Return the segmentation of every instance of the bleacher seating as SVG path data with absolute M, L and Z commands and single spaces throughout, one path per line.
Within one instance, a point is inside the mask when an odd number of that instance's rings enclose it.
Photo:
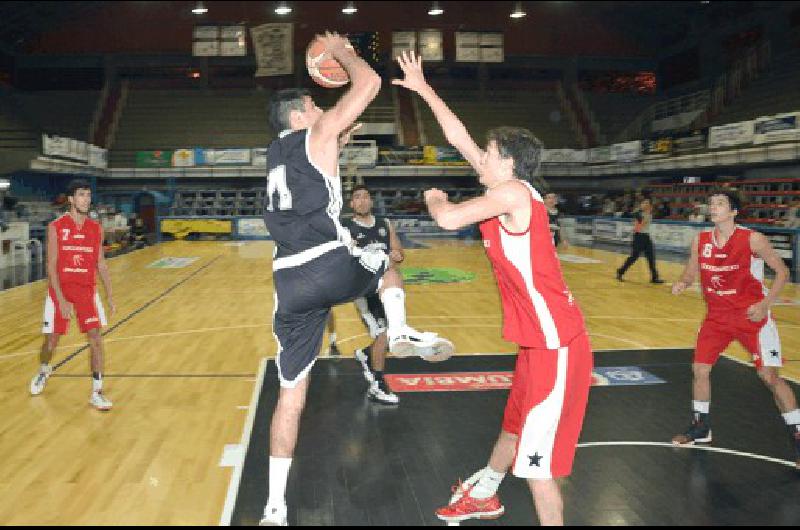
M 0 174 L 27 168 L 31 159 L 35 158 L 38 152 L 40 143 L 38 132 L 20 114 L 16 103 L 10 95 L 4 93 L 0 98 Z
M 110 166 L 115 167 L 134 167 L 135 151 L 166 150 L 197 147 L 212 148 L 243 148 L 266 147 L 274 135 L 268 124 L 268 104 L 270 91 L 253 89 L 202 90 L 158 90 L 132 89 L 123 110 L 110 157 Z M 365 112 L 360 121 L 373 122 L 394 122 L 394 113 L 390 95 L 379 96 Z M 324 109 L 330 108 L 343 93 L 339 90 L 316 89 L 311 92 L 317 105 Z
M 548 148 L 577 148 L 577 140 L 572 129 L 562 111 L 560 103 L 554 90 L 490 90 L 483 99 L 477 90 L 453 89 L 438 89 L 438 93 L 453 111 L 463 122 L 472 136 L 479 145 L 484 145 L 489 129 L 500 126 L 513 126 L 529 128 Z M 430 109 L 421 99 L 417 100 L 427 145 L 447 145 L 444 134 Z
M 795 111 L 800 109 L 800 49 L 789 53 L 773 61 L 771 71 L 752 82 L 748 87 L 744 89 L 743 93 L 718 115 L 713 118 L 712 125 L 718 125 L 737 122 L 763 116 Z
M 20 111 L 37 131 L 71 138 L 83 141 L 89 141 L 88 135 L 89 127 L 98 103 L 100 93 L 96 91 L 38 91 L 34 92 L 17 92 L 13 96 L 20 105 Z
M 601 144 L 609 144 L 621 141 L 618 137 L 623 130 L 641 113 L 656 102 L 655 96 L 646 96 L 631 94 L 583 92 L 598 125 L 601 138 Z

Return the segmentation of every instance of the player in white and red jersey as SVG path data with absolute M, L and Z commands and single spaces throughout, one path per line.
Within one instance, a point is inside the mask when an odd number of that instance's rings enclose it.
M 450 142 L 478 172 L 481 182 L 487 189 L 483 196 L 459 204 L 449 203 L 446 193 L 436 189 L 427 190 L 425 199 L 433 219 L 444 229 L 455 229 L 479 222 L 486 250 L 496 276 L 504 313 L 503 337 L 520 345 L 519 354 L 501 431 L 487 466 L 455 489 L 449 505 L 437 510 L 437 517 L 448 522 L 499 517 L 505 512 L 496 492 L 507 471 L 528 481 L 541 525 L 563 524 L 563 504 L 556 478 L 570 475 L 587 403 L 593 365 L 591 348 L 581 311 L 565 284 L 549 227 L 548 211 L 538 191 L 523 179 L 529 179 L 541 184 L 536 175 L 544 146 L 527 129 L 504 127 L 490 131 L 485 153 L 476 145 L 462 124 L 424 79 L 421 59 L 404 53 L 398 60 L 406 78 L 392 82 L 416 92 L 428 103 Z
M 99 328 L 106 324 L 104 309 L 96 288 L 96 271 L 103 282 L 112 316 L 115 312 L 110 277 L 103 253 L 103 231 L 99 223 L 88 218 L 88 212 L 91 202 L 91 187 L 87 181 L 75 180 L 69 184 L 67 194 L 70 207 L 69 211 L 49 224 L 47 236 L 48 276 L 49 285 L 44 312 L 43 332 L 46 336 L 40 355 L 41 367 L 30 383 L 31 395 L 40 395 L 54 369 L 49 365 L 61 336 L 67 333 L 70 319 L 75 315 L 80 331 L 87 335 L 91 352 L 92 392 L 89 404 L 101 411 L 111 410 L 112 404 L 103 394 L 103 343 Z
M 708 312 L 698 334 L 693 367 L 693 420 L 686 432 L 673 438 L 673 443 L 680 445 L 712 442 L 710 416 L 710 371 L 724 350 L 735 339 L 751 354 L 758 375 L 771 391 L 789 429 L 797 452 L 797 465 L 800 469 L 800 411 L 793 391 L 779 375 L 779 369 L 783 364 L 779 336 L 770 309 L 788 279 L 788 269 L 763 234 L 735 224 L 735 217 L 741 207 L 741 199 L 734 190 L 722 190 L 713 194 L 709 200 L 710 219 L 715 225 L 713 229 L 698 234 L 692 244 L 690 258 L 679 281 L 673 285 L 673 295 L 682 292 L 700 275 L 700 287 L 707 305 Z M 764 283 L 764 262 L 775 271 L 776 276 L 771 289 L 767 289 Z

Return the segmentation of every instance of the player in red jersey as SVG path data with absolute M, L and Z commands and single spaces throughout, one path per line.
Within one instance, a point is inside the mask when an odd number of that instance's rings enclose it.
M 107 323 L 104 310 L 96 288 L 95 270 L 99 273 L 105 289 L 112 317 L 116 310 L 113 300 L 109 271 L 103 255 L 103 231 L 99 223 L 87 217 L 92 198 L 90 184 L 83 180 L 75 180 L 69 184 L 67 192 L 70 210 L 48 226 L 47 247 L 49 288 L 45 304 L 43 332 L 46 336 L 40 355 L 41 367 L 30 383 L 31 395 L 40 395 L 54 369 L 49 365 L 61 336 L 67 333 L 70 320 L 74 314 L 81 332 L 87 335 L 91 352 L 92 392 L 89 403 L 98 410 L 109 411 L 113 404 L 103 394 L 103 344 L 100 328 Z
M 800 469 L 800 411 L 793 391 L 778 373 L 782 363 L 780 339 L 770 309 L 788 280 L 788 269 L 763 234 L 734 224 L 741 205 L 741 199 L 736 191 L 722 190 L 713 194 L 709 200 L 710 219 L 715 225 L 713 229 L 699 234 L 694 239 L 689 260 L 679 281 L 673 285 L 672 294 L 682 293 L 700 274 L 700 287 L 707 305 L 708 312 L 698 334 L 693 367 L 693 420 L 686 432 L 673 438 L 673 444 L 680 445 L 712 442 L 712 435 L 710 418 L 710 374 L 713 366 L 727 346 L 734 340 L 738 340 L 750 353 L 759 376 L 772 393 L 790 432 L 797 453 L 796 464 Z M 775 271 L 776 276 L 770 291 L 764 285 L 764 262 Z
M 397 58 L 406 78 L 392 82 L 416 92 L 428 103 L 451 144 L 458 149 L 479 175 L 480 181 L 487 189 L 483 196 L 457 204 L 449 202 L 445 192 L 433 188 L 425 193 L 426 204 L 437 224 L 446 229 L 455 229 L 479 222 L 486 251 L 495 273 L 504 311 L 503 338 L 520 346 L 512 387 L 505 412 L 502 429 L 487 466 L 456 487 L 449 505 L 437 510 L 437 517 L 448 522 L 498 518 L 505 512 L 496 492 L 507 471 L 528 480 L 540 522 L 544 525 L 563 525 L 563 504 L 556 478 L 570 475 L 587 403 L 593 365 L 591 348 L 581 311 L 565 284 L 549 227 L 548 212 L 539 193 L 525 179 L 536 180 L 543 145 L 526 129 L 506 127 L 490 131 L 486 151 L 479 148 L 459 120 L 426 82 L 422 70 L 422 61 L 413 54 Z

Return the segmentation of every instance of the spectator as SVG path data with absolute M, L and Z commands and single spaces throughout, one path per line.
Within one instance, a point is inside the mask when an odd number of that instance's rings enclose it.
M 696 202 L 694 205 L 692 214 L 689 215 L 689 221 L 691 222 L 702 223 L 706 221 L 706 217 L 703 211 L 701 203 Z
M 782 224 L 787 228 L 795 229 L 800 228 L 800 200 L 794 200 L 791 205 L 787 212 L 787 215 Z

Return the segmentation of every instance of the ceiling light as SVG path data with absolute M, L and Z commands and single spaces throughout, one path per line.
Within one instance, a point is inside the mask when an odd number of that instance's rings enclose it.
M 275 13 L 279 15 L 286 15 L 291 13 L 293 8 L 289 7 L 289 6 L 287 2 L 282 1 L 278 3 L 278 5 L 275 9 Z
M 522 9 L 522 2 L 516 2 L 514 10 L 510 15 L 510 17 L 515 19 L 522 18 L 526 16 L 526 12 Z
M 355 6 L 353 1 L 348 1 L 345 6 L 342 10 L 342 13 L 350 15 L 351 14 L 353 14 L 357 12 L 357 8 Z
M 196 6 L 192 9 L 192 13 L 198 15 L 204 14 L 208 12 L 208 9 L 203 5 L 205 4 L 201 1 L 196 2 Z
M 431 7 L 428 12 L 429 15 L 434 16 L 440 15 L 444 13 L 444 10 L 439 6 L 439 2 L 438 1 L 434 1 Z

